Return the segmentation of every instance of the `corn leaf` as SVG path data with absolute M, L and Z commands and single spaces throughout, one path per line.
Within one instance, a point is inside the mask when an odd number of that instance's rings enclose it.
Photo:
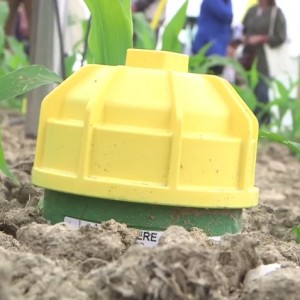
M 8 167 L 5 159 L 4 152 L 2 144 L 2 138 L 1 129 L 0 132 L 0 170 L 9 178 L 13 181 L 13 182 L 18 183 L 17 179 L 15 177 L 10 171 Z
M 162 41 L 162 50 L 169 51 L 171 51 L 181 53 L 182 51 L 182 46 L 178 39 L 179 32 L 180 32 L 184 25 L 186 18 L 186 12 L 188 1 L 186 1 L 167 25 L 164 31 Z
M 155 33 L 152 29 L 149 23 L 146 19 L 145 14 L 141 13 L 134 13 L 133 15 L 134 35 L 135 48 L 142 49 L 147 49 L 151 50 L 155 49 L 156 43 L 156 38 Z
M 242 87 L 238 85 L 234 84 L 232 84 L 234 88 L 236 91 L 244 101 L 251 110 L 254 111 L 257 106 L 257 100 L 255 94 L 252 89 L 246 86 Z
M 260 77 L 259 73 L 257 69 L 257 60 L 256 58 L 251 68 L 248 72 L 249 76 L 249 83 L 251 88 L 254 89 L 255 89 L 260 79 Z
M 297 226 L 292 228 L 291 230 L 295 237 L 297 243 L 299 244 L 300 242 L 300 225 Z
M 264 129 L 260 129 L 259 133 L 259 137 L 266 140 L 276 142 L 287 146 L 292 152 L 296 154 L 300 154 L 300 143 L 293 142 L 288 139 L 282 135 L 277 133 L 273 133 L 269 131 Z
M 9 12 L 9 10 L 7 2 L 0 1 L 0 54 L 2 54 L 4 43 L 5 37 L 4 30 L 4 26 L 6 22 Z
M 127 49 L 132 47 L 132 30 L 131 7 L 131 0 L 85 0 L 86 3 L 91 13 L 92 17 L 91 29 L 89 35 L 89 48 L 94 58 L 93 63 L 109 65 L 121 65 L 125 63 Z
M 8 3 L 6 2 L 0 1 L 0 26 L 1 28 L 4 27 L 5 24 L 9 14 L 9 10 Z
M 211 45 L 211 43 L 207 43 L 201 48 L 197 54 L 190 56 L 189 61 L 189 65 L 190 71 L 194 72 L 193 71 L 193 70 L 198 68 L 202 65 L 206 63 L 207 59 L 206 54 L 209 49 L 210 49 Z
M 10 99 L 28 92 L 36 88 L 46 84 L 55 83 L 59 83 L 63 80 L 57 75 L 43 66 L 37 65 L 30 65 L 4 75 L 0 76 L 0 87 L 1 85 L 0 94 L 0 100 Z

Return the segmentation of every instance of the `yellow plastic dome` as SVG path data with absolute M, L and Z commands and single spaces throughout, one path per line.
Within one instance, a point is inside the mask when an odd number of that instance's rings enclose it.
M 258 201 L 258 189 L 254 187 L 255 167 L 258 132 L 258 122 L 250 110 L 228 82 L 216 76 L 192 74 L 188 72 L 188 56 L 184 55 L 160 51 L 134 50 L 128 50 L 126 66 L 87 65 L 66 80 L 44 99 L 41 110 L 36 156 L 32 176 L 33 183 L 52 190 L 114 200 L 187 207 L 224 208 L 242 208 L 256 205 Z

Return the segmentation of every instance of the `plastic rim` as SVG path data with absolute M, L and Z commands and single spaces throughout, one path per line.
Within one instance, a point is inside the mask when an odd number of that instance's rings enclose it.
M 105 199 L 96 198 L 72 194 L 64 193 L 46 189 L 43 203 L 44 217 L 49 220 L 52 224 L 64 221 L 64 217 L 69 217 L 96 223 L 100 223 L 112 219 L 118 222 L 127 224 L 130 227 L 142 230 L 151 230 L 162 231 L 172 225 L 182 226 L 188 230 L 197 227 L 203 229 L 208 236 L 219 236 L 228 233 L 237 233 L 241 231 L 242 223 L 242 209 L 211 209 L 178 207 L 127 202 Z

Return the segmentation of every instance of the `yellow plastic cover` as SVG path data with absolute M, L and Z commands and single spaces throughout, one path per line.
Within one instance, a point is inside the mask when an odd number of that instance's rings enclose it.
M 100 198 L 145 203 L 189 207 L 224 208 L 241 208 L 255 206 L 258 201 L 258 190 L 254 185 L 256 156 L 258 133 L 258 122 L 250 110 L 228 82 L 216 76 L 192 74 L 188 73 L 188 56 L 184 55 L 160 51 L 136 50 L 130 49 L 127 54 L 126 66 L 87 65 L 66 80 L 44 99 L 41 110 L 36 154 L 32 177 L 33 183 L 48 189 Z

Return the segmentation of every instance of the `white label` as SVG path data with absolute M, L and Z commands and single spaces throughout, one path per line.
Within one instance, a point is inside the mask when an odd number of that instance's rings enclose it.
M 152 231 L 140 230 L 140 232 L 139 236 L 136 241 L 137 244 L 141 244 L 147 247 L 152 247 L 157 246 L 158 243 L 160 238 L 163 233 L 162 231 Z
M 152 231 L 140 230 L 140 232 L 139 236 L 136 241 L 137 244 L 141 244 L 147 247 L 153 247 L 157 245 L 160 238 L 163 232 L 161 231 Z M 101 227 L 101 224 L 87 221 L 65 216 L 64 218 L 64 222 L 69 225 L 73 227 L 78 229 L 83 226 L 90 225 L 96 227 Z
M 139 236 L 136 241 L 137 244 L 141 244 L 147 247 L 153 247 L 158 245 L 159 240 L 163 233 L 163 231 L 158 231 L 140 230 L 140 232 Z M 74 218 L 65 216 L 64 218 L 64 222 L 72 226 L 73 227 L 78 229 L 83 226 L 90 225 L 96 227 L 101 227 L 101 224 L 87 221 Z M 208 238 L 210 239 L 217 243 L 221 241 L 221 236 L 214 236 Z

